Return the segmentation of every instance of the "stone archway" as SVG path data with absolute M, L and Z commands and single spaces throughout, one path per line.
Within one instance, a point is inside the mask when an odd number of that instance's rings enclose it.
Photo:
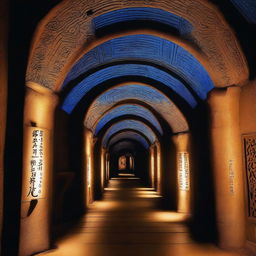
M 96 3 L 77 1 L 65 1 L 52 10 L 49 14 L 41 23 L 38 28 L 31 51 L 27 74 L 27 90 L 25 107 L 24 130 L 24 165 L 21 230 L 21 255 L 49 248 L 49 216 L 51 196 L 51 188 L 49 180 L 52 175 L 52 151 L 51 147 L 54 112 L 58 99 L 55 93 L 59 92 L 62 84 L 69 71 L 83 56 L 97 45 L 103 43 L 120 36 L 112 35 L 96 41 L 92 25 L 93 18 L 124 8 L 158 8 L 179 17 L 192 24 L 193 28 L 186 36 L 181 35 L 179 39 L 150 31 L 154 35 L 165 38 L 183 47 L 197 60 L 201 63 L 203 68 L 208 71 L 216 87 L 226 87 L 232 84 L 241 85 L 247 79 L 248 73 L 244 58 L 236 39 L 233 33 L 219 12 L 211 4 L 199 1 L 192 4 L 188 1 L 170 3 L 166 1 L 156 3 L 152 2 L 142 3 L 114 2 L 110 7 L 107 1 Z M 32 153 L 28 149 L 33 147 L 33 135 L 34 131 L 43 131 L 44 155 L 45 176 L 43 180 L 43 186 L 47 187 L 47 192 L 37 199 L 37 207 L 32 206 L 36 201 L 27 200 L 29 185 L 30 176 L 26 172 L 33 174 L 31 161 Z M 223 197 L 221 193 L 218 197 L 222 197 L 219 202 L 220 210 L 218 222 L 222 223 L 222 206 L 228 201 L 236 210 L 236 224 L 240 225 L 239 234 L 225 228 L 235 221 L 228 218 L 220 230 L 227 230 L 227 233 L 223 232 L 222 245 L 225 247 L 242 246 L 244 233 L 242 226 L 244 226 L 242 215 L 243 207 L 242 208 L 243 196 L 236 197 L 232 195 Z M 241 159 L 237 158 L 236 152 L 231 158 L 235 158 L 238 163 L 232 171 L 238 173 L 233 183 L 237 184 L 239 195 L 242 195 L 242 184 L 239 172 L 241 165 Z M 215 115 L 215 100 L 209 100 Z M 227 240 L 231 233 L 236 237 L 231 242 Z M 228 93 L 238 89 L 223 89 Z M 208 30 L 204 30 L 202 24 L 208 25 Z M 239 134 L 235 132 L 234 137 L 238 140 Z M 232 147 L 239 148 L 240 144 L 236 144 Z M 213 151 L 217 152 L 218 146 L 215 146 Z M 228 167 L 229 163 L 225 162 L 223 166 Z M 207 11 L 208 19 L 203 17 Z M 234 97 L 235 105 L 239 99 Z M 198 16 L 198 7 L 201 11 Z M 77 22 L 73 22 L 75 16 Z M 231 121 L 226 125 L 232 125 Z M 32 211 L 34 217 L 30 217 Z M 217 176 L 216 182 L 220 181 Z M 39 229 L 42 234 L 38 235 Z

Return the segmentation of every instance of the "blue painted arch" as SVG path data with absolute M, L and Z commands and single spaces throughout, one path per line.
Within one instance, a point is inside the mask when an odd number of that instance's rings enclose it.
M 124 116 L 125 115 L 132 115 L 140 117 L 145 119 L 154 126 L 157 131 L 162 135 L 163 131 L 159 122 L 152 112 L 146 108 L 142 106 L 134 104 L 127 104 L 123 105 L 120 105 L 112 109 L 111 109 L 105 113 L 104 114 L 99 121 L 97 120 L 96 119 L 93 127 L 93 131 L 97 137 L 99 132 L 107 123 L 113 119 Z
M 148 65 L 138 64 L 124 64 L 122 65 L 116 65 L 105 68 L 94 73 L 88 76 L 75 87 L 71 91 L 64 101 L 62 107 L 63 110 L 68 113 L 71 113 L 75 107 L 84 96 L 93 88 L 107 80 L 133 75 L 133 76 L 150 78 L 151 79 L 162 83 L 173 90 L 177 93 L 193 108 L 198 104 L 195 99 L 186 87 L 180 81 L 169 74 L 168 73 L 154 67 Z
M 84 123 L 85 127 L 90 129 L 94 126 L 95 120 L 99 120 L 100 118 L 107 110 L 123 101 L 129 102 L 129 100 L 136 100 L 140 102 L 144 103 L 153 108 L 168 123 L 174 133 L 178 132 L 187 131 L 189 130 L 188 124 L 184 116 L 174 104 L 162 93 L 156 89 L 144 84 L 135 84 L 131 83 L 133 84 L 128 84 L 116 86 L 105 92 L 96 98 L 92 103 L 86 114 Z
M 110 138 L 115 134 L 121 131 L 126 130 L 133 130 L 137 131 L 142 134 L 143 134 L 147 137 L 151 144 L 152 144 L 157 140 L 156 136 L 150 127 L 143 123 L 143 122 L 136 120 L 132 120 L 128 119 L 126 120 L 120 121 L 114 124 L 108 129 L 103 137 L 102 142 L 102 144 L 105 148 L 108 143 Z
M 68 82 L 75 79 L 86 72 L 94 68 L 99 67 L 104 64 L 111 63 L 118 61 L 142 61 L 150 63 L 155 63 L 168 69 L 175 73 L 187 82 L 193 90 L 202 100 L 206 99 L 208 93 L 214 86 L 212 81 L 206 70 L 196 58 L 186 50 L 180 46 L 163 38 L 158 37 L 151 35 L 140 34 L 136 35 L 130 35 L 116 38 L 108 41 L 96 47 L 87 53 L 76 63 L 68 74 L 64 82 L 63 86 L 67 85 Z M 87 87 L 87 82 L 83 86 Z
M 180 34 L 184 35 L 186 34 L 190 34 L 193 28 L 192 24 L 188 21 L 182 17 L 178 16 L 174 14 L 157 8 L 142 7 L 132 8 L 126 8 L 113 11 L 100 15 L 94 18 L 92 22 L 95 30 L 101 29 L 108 26 L 118 23 L 130 21 L 153 21 L 161 23 L 169 26 L 178 30 Z
M 108 145 L 109 147 L 118 142 L 124 140 L 133 140 L 138 142 L 146 149 L 148 149 L 150 145 L 146 139 L 140 134 L 136 132 L 132 131 L 123 131 L 114 135 L 109 141 Z

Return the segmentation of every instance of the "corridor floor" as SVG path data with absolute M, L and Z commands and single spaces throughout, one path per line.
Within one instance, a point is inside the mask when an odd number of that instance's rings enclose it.
M 242 254 L 223 251 L 211 244 L 200 244 L 193 241 L 190 237 L 188 229 L 184 223 L 186 216 L 178 213 L 158 210 L 157 205 L 160 198 L 157 195 L 152 189 L 142 187 L 139 180 L 135 178 L 129 178 L 122 177 L 110 180 L 109 187 L 105 189 L 104 199 L 93 203 L 88 212 L 81 220 L 78 226 L 70 230 L 68 234 L 59 239 L 56 243 L 57 249 L 42 253 L 42 255 L 53 256 L 156 256 L 237 256 Z

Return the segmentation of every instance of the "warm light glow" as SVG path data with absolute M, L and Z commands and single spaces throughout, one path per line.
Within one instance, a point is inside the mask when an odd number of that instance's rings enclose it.
M 154 167 L 154 152 L 152 147 L 150 150 L 151 157 L 150 155 L 151 165 L 151 178 L 152 188 L 155 188 L 155 181 L 154 170 L 155 172 Z
M 136 175 L 129 173 L 119 173 L 118 176 L 132 176 L 132 177 Z
M 102 148 L 101 155 L 101 187 L 103 191 L 104 187 L 104 182 L 105 172 L 104 174 L 105 170 L 104 171 L 105 167 L 104 169 L 105 166 L 104 155 L 105 153 L 103 149 Z
M 151 216 L 155 221 L 162 222 L 181 222 L 186 221 L 189 217 L 189 215 L 181 213 L 174 212 L 168 211 L 156 211 L 151 214 Z
M 161 180 L 162 176 L 161 178 L 161 153 L 160 144 L 158 143 L 156 144 L 157 156 L 157 190 L 160 194 L 161 192 L 161 182 L 162 184 Z
M 121 204 L 117 201 L 95 201 L 87 208 L 91 209 L 98 208 L 96 209 L 105 210 L 112 210 L 120 205 Z M 86 219 L 86 216 L 85 217 Z
M 127 160 L 125 155 L 121 156 L 120 156 L 118 160 L 118 168 L 119 170 L 123 170 L 126 169 L 127 164 Z
M 88 187 L 91 187 L 91 157 L 89 154 L 87 157 L 87 183 Z
M 138 180 L 141 178 L 133 177 L 119 177 L 117 178 L 111 178 L 111 180 L 125 179 Z
M 130 169 L 133 170 L 134 170 L 134 159 L 131 155 L 129 158 L 130 164 Z

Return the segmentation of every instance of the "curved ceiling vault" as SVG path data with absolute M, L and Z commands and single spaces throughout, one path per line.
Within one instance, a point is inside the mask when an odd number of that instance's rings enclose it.
M 126 8 L 130 8 L 131 17 L 138 20 L 138 16 L 148 16 L 147 20 L 151 20 L 175 28 L 179 33 L 179 37 L 187 42 L 188 45 L 194 45 L 205 57 L 206 62 L 209 62 L 215 76 L 213 81 L 216 86 L 227 86 L 233 84 L 239 84 L 245 81 L 248 77 L 248 70 L 246 62 L 237 40 L 233 32 L 230 28 L 222 15 L 215 6 L 204 0 L 192 0 L 175 1 L 165 0 L 140 2 L 140 0 L 128 1 L 110 0 L 83 1 L 85 0 L 64 0 L 49 13 L 40 24 L 35 35 L 29 61 L 26 78 L 27 84 L 35 83 L 55 91 L 60 89 L 61 84 L 72 66 L 77 63 L 92 44 L 96 41 L 95 34 L 100 27 L 122 22 L 128 19 L 121 10 Z M 165 62 L 171 64 L 172 70 L 175 70 L 183 78 L 189 80 L 190 84 L 197 93 L 205 87 L 200 88 L 201 75 L 205 76 L 205 72 L 200 72 L 199 78 L 196 75 L 194 65 L 196 61 L 192 59 L 192 70 L 187 70 L 187 65 L 180 65 L 179 61 L 174 58 L 179 55 L 183 62 L 191 62 L 191 56 L 183 49 L 173 43 L 162 39 L 154 39 L 162 43 L 163 47 L 159 48 L 161 52 L 156 54 L 167 53 Z M 105 58 L 103 54 L 96 51 L 93 59 L 98 59 Z M 153 39 L 147 35 L 142 35 L 145 43 Z M 128 36 L 126 39 L 119 39 L 115 42 L 124 41 L 129 40 Z M 111 59 L 112 51 L 105 52 Z M 116 58 L 114 49 L 112 61 Z M 189 78 L 193 78 L 193 73 L 196 77 L 196 81 Z M 133 42 L 134 45 L 140 47 L 140 45 Z M 111 44 L 112 40 L 105 44 Z M 149 53 L 152 53 L 152 47 Z
M 51 11 L 40 24 L 37 30 L 30 55 L 26 78 L 27 86 L 31 86 L 35 83 L 57 92 L 64 88 L 67 93 L 63 101 L 62 109 L 70 114 L 80 102 L 86 97 L 87 93 L 97 87 L 101 93 L 91 104 L 86 114 L 84 125 L 98 134 L 109 121 L 119 117 L 133 114 L 144 118 L 162 134 L 162 129 L 156 117 L 150 111 L 150 107 L 167 122 L 174 133 L 188 131 L 188 124 L 183 114 L 172 101 L 179 100 L 176 104 L 180 106 L 183 100 L 191 108 L 195 108 L 198 102 L 207 98 L 207 94 L 216 86 L 223 87 L 235 84 L 242 84 L 248 77 L 248 68 L 243 54 L 235 36 L 222 15 L 215 6 L 204 0 L 189 0 L 177 1 L 163 0 L 142 2 L 138 0 L 131 1 L 105 0 L 86 1 L 82 0 L 64 0 Z M 127 119 L 115 123 L 108 129 L 103 138 L 103 145 L 107 146 L 110 140 L 118 133 L 127 134 L 128 130 L 143 134 L 151 144 L 157 140 L 156 136 L 150 127 L 140 121 Z M 113 26 L 135 21 L 148 23 L 155 22 L 158 26 L 128 31 L 112 30 Z M 169 33 L 161 31 L 161 24 L 170 28 Z M 107 84 L 108 89 L 100 88 L 101 84 Z M 117 85 L 118 78 L 125 82 Z M 168 90 L 169 98 L 162 92 Z M 99 34 L 104 30 L 110 32 L 105 34 Z M 124 103 L 131 105 L 122 106 L 116 106 Z M 136 101 L 138 106 L 132 105 Z
M 106 42 L 96 47 L 84 55 L 69 72 L 64 82 L 64 86 L 71 80 L 75 79 L 80 75 L 96 67 L 98 67 L 104 64 L 112 63 L 118 61 L 142 61 L 149 63 L 157 64 L 168 69 L 186 81 L 197 96 L 203 100 L 206 98 L 207 94 L 214 86 L 212 81 L 206 70 L 196 58 L 182 47 L 166 39 L 155 36 L 143 34 L 139 34 L 135 35 L 130 35 L 116 38 Z M 175 91 L 182 96 L 184 94 L 188 92 L 185 86 L 179 81 L 173 78 L 171 82 Z M 80 86 L 87 86 L 86 81 L 80 83 Z M 161 73 L 157 75 L 161 78 Z M 127 66 L 128 72 L 130 66 Z M 182 87 L 179 92 L 179 87 Z
M 108 90 L 99 96 L 93 101 L 88 110 L 85 117 L 84 125 L 89 129 L 93 130 L 93 128 L 100 119 L 104 113 L 114 106 L 123 102 L 136 101 L 143 103 L 149 106 L 155 110 L 167 122 L 174 133 L 188 131 L 189 129 L 188 124 L 184 116 L 174 104 L 162 93 L 160 91 L 145 84 L 140 84 L 126 83 L 114 87 Z
M 152 129 L 144 123 L 140 121 L 136 120 L 127 119 L 125 120 L 124 120 L 117 122 L 110 127 L 105 133 L 102 139 L 102 145 L 106 148 L 108 144 L 110 139 L 116 134 L 119 132 L 124 131 L 136 131 L 141 134 L 142 134 L 147 138 L 151 145 L 152 144 L 157 140 L 157 138 Z
M 148 65 L 138 64 L 124 64 L 120 65 L 116 65 L 104 68 L 93 73 L 89 75 L 75 87 L 71 91 L 67 96 L 64 101 L 62 107 L 63 110 L 68 113 L 71 113 L 79 102 L 91 89 L 104 82 L 112 79 L 124 77 L 129 80 L 134 80 L 136 76 L 137 78 L 147 78 L 152 80 L 151 85 L 155 84 L 159 82 L 172 89 L 180 95 L 191 107 L 195 107 L 197 103 L 195 99 L 184 85 L 178 80 L 174 78 L 167 73 L 156 68 Z
M 115 134 L 109 141 L 108 146 L 110 148 L 112 146 L 122 142 L 126 142 L 134 143 L 134 141 L 139 143 L 141 145 L 146 149 L 148 149 L 151 144 L 147 139 L 146 137 L 139 133 L 135 131 L 122 131 L 120 132 Z M 126 143 L 122 143 L 124 144 Z
M 123 104 L 115 107 L 105 112 L 101 119 L 96 121 L 93 127 L 93 133 L 97 136 L 101 129 L 110 121 L 116 118 L 118 118 L 124 116 L 135 116 L 140 117 L 145 119 L 154 126 L 154 127 L 159 133 L 159 134 L 163 135 L 163 131 L 161 126 L 159 122 L 152 112 L 146 108 L 137 104 Z

